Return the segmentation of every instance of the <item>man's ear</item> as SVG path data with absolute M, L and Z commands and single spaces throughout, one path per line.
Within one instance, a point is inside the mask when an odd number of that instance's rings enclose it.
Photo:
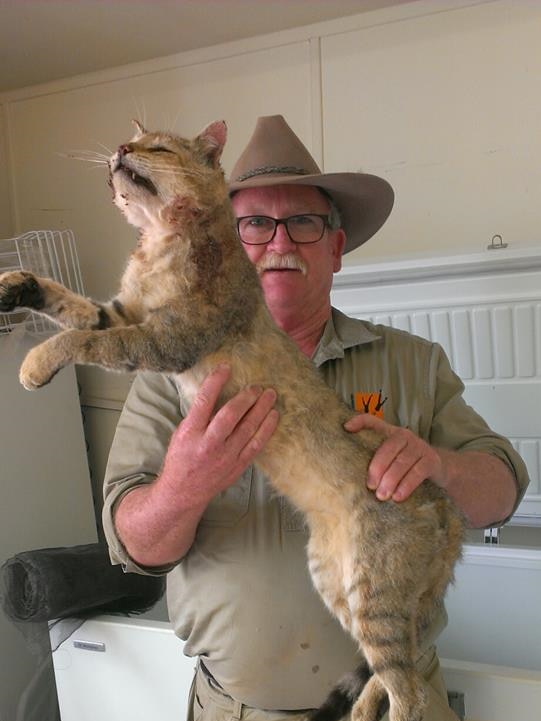
M 195 140 L 199 144 L 208 163 L 212 167 L 218 167 L 220 159 L 227 137 L 227 127 L 225 121 L 215 121 L 201 131 Z
M 342 257 L 346 242 L 346 235 L 343 229 L 340 228 L 334 231 L 331 231 L 331 237 L 333 261 L 333 272 L 336 273 L 342 268 Z

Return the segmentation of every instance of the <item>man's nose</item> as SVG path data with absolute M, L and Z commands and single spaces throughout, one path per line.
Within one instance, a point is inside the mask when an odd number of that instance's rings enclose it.
M 291 240 L 284 222 L 281 222 L 277 224 L 275 235 L 269 244 L 273 250 L 280 251 L 285 251 L 289 252 L 294 249 L 296 244 Z

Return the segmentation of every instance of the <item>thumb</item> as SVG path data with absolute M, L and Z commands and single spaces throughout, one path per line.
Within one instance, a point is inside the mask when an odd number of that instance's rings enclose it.
M 383 420 L 369 413 L 361 413 L 349 419 L 344 425 L 345 430 L 352 432 L 357 432 L 363 429 L 370 429 L 376 431 L 383 431 L 385 424 Z

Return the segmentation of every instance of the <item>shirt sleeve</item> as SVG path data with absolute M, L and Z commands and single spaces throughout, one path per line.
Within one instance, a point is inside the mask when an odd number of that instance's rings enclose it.
M 161 374 L 153 373 L 141 373 L 136 376 L 127 398 L 117 426 L 110 452 L 104 480 L 103 528 L 108 545 L 112 564 L 122 564 L 125 571 L 141 573 L 147 575 L 164 575 L 174 566 L 150 568 L 140 566 L 129 556 L 117 533 L 114 521 L 114 514 L 120 500 L 135 487 L 151 483 L 159 474 L 171 436 L 182 418 L 178 393 L 173 382 Z
M 517 489 L 517 496 L 513 510 L 509 517 L 496 525 L 503 525 L 516 510 L 524 495 L 529 482 L 528 472 L 522 459 L 514 449 L 509 440 L 493 431 L 476 411 L 466 403 L 463 397 L 464 385 L 460 378 L 455 374 L 444 351 L 438 344 L 434 344 L 430 365 L 429 382 L 433 399 L 433 414 L 428 440 L 431 445 L 458 451 L 475 451 L 489 453 L 499 458 L 508 466 L 514 477 Z

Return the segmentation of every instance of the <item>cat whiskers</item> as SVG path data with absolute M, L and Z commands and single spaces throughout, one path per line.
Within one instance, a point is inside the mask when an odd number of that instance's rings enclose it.
M 57 153 L 62 157 L 102 165 L 108 165 L 110 156 L 95 151 L 77 150 L 66 153 Z
M 93 141 L 95 142 L 106 151 L 107 151 L 108 157 L 111 157 L 114 153 L 114 151 L 112 150 L 104 144 L 99 141 Z

